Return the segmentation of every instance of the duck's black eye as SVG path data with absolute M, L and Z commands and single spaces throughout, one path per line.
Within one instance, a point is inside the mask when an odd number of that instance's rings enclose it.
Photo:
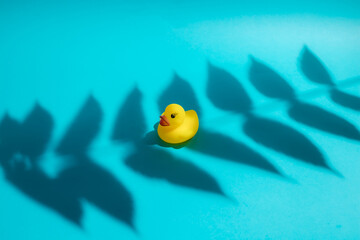
M 175 118 L 175 114 L 171 114 L 171 118 Z

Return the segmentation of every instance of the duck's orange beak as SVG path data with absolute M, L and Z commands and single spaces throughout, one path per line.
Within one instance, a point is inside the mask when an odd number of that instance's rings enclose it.
M 163 116 L 160 116 L 161 121 L 160 119 L 160 125 L 163 126 L 170 126 L 170 124 L 166 116 L 165 115 L 161 115 Z

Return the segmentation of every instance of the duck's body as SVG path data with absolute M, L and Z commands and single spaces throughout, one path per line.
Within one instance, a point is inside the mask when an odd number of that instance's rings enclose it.
M 190 110 L 186 111 L 179 105 L 175 104 L 170 104 L 166 109 L 161 118 L 160 123 L 158 127 L 158 134 L 161 139 L 165 142 L 175 144 L 184 142 L 190 139 L 195 135 L 198 130 L 199 126 L 199 122 L 197 114 L 194 110 Z

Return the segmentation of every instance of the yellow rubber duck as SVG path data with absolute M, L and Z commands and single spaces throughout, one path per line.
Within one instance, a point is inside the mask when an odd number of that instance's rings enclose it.
M 166 108 L 164 113 L 160 117 L 160 122 L 157 129 L 159 137 L 165 142 L 175 144 L 184 142 L 190 139 L 198 132 L 199 122 L 197 114 L 194 110 L 185 111 L 180 105 L 176 104 L 169 104 Z

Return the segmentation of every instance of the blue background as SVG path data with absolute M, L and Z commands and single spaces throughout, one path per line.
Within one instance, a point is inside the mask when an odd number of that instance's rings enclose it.
M 81 210 L 77 224 L 32 196 L 53 196 L 61 206 L 64 200 L 53 192 L 68 191 L 51 185 L 52 192 L 47 193 L 43 181 L 36 182 L 24 191 L 18 186 L 27 186 L 21 174 L 17 185 L 10 181 L 3 164 L 0 173 L 0 239 L 200 239 L 360 239 L 360 152 L 358 135 L 351 139 L 307 126 L 289 117 L 287 110 L 292 100 L 270 98 L 261 94 L 249 81 L 249 73 L 254 63 L 250 55 L 285 79 L 303 102 L 311 103 L 339 116 L 356 129 L 360 128 L 360 112 L 337 104 L 331 98 L 331 87 L 310 81 L 300 66 L 305 44 L 313 54 L 310 59 L 318 59 L 326 70 L 341 91 L 360 97 L 360 4 L 356 1 L 256 1 L 252 3 L 237 1 L 137 1 L 133 2 L 109 1 L 15 1 L 0 1 L 0 119 L 7 114 L 16 121 L 23 122 L 37 103 L 40 115 L 47 111 L 54 124 L 44 148 L 32 158 L 28 153 L 47 124 L 34 125 L 27 137 L 30 149 L 13 151 L 12 159 L 0 159 L 15 162 L 12 167 L 25 162 L 26 167 L 20 174 L 32 173 L 34 168 L 49 180 L 59 178 L 63 172 L 78 164 L 80 173 L 84 173 L 84 183 L 79 188 L 84 192 L 72 192 Z M 227 111 L 216 104 L 222 101 L 221 96 L 238 96 L 234 89 L 241 83 L 253 102 L 253 114 L 285 124 L 306 137 L 321 154 L 327 167 L 312 165 L 313 157 L 309 152 L 308 162 L 297 159 L 290 154 L 269 148 L 251 138 L 242 127 L 249 119 L 249 114 L 239 111 Z M 200 128 L 213 133 L 209 141 L 202 141 L 212 146 L 174 148 L 148 144 L 139 140 L 151 132 L 170 96 L 185 96 L 189 107 L 201 111 Z M 256 156 L 261 155 L 276 171 L 252 163 L 236 162 L 245 155 L 234 156 L 226 147 L 236 152 L 237 143 L 249 147 Z M 232 75 L 236 82 L 217 82 L 218 93 L 209 94 L 210 66 Z M 117 203 L 129 211 L 132 223 L 122 220 L 122 210 L 117 210 Z M 142 160 L 145 166 L 128 164 L 129 159 Z M 114 127 L 118 123 L 120 135 L 114 138 Z M 151 171 L 153 159 L 157 161 L 158 171 Z M 269 139 L 278 137 L 276 132 L 265 133 Z M 224 91 L 221 87 L 231 83 L 237 85 Z M 92 166 L 94 172 L 83 171 L 82 166 Z M 22 141 L 21 133 L 11 133 L 18 141 Z M 221 140 L 225 147 L 217 149 L 217 140 Z M 129 198 L 121 203 L 122 192 Z M 82 121 L 71 128 L 75 118 Z M 327 125 L 327 118 L 322 118 L 323 126 Z M 71 180 L 64 185 L 72 189 Z M 233 100 L 223 104 L 237 105 Z M 175 82 L 186 86 L 177 88 Z M 275 93 L 279 85 L 273 84 Z M 202 181 L 213 183 L 210 187 Z M 295 142 L 302 138 L 294 136 Z M 110 186 L 115 186 L 113 195 Z M 6 145 L 7 138 L 0 143 Z

